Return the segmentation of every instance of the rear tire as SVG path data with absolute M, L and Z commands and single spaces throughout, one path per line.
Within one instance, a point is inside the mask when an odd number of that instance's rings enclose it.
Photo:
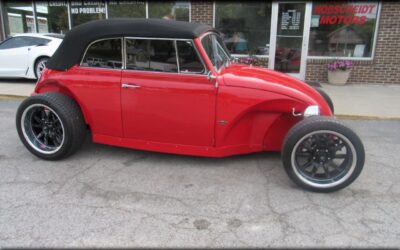
M 22 102 L 17 110 L 16 121 L 16 125 L 19 137 L 28 150 L 33 154 L 40 158 L 47 160 L 58 160 L 66 157 L 74 153 L 81 145 L 85 141 L 86 127 L 82 114 L 78 105 L 74 100 L 60 93 L 50 92 L 29 97 Z
M 282 159 L 284 167 L 288 175 L 296 184 L 305 189 L 317 192 L 330 192 L 339 190 L 351 184 L 359 175 L 362 171 L 365 159 L 365 154 L 363 145 L 359 137 L 350 129 L 338 121 L 331 118 L 316 116 L 306 118 L 297 124 L 290 130 L 285 138 L 282 151 Z

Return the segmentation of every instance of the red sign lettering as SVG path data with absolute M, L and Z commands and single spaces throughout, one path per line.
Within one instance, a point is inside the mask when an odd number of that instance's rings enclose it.
M 323 25 L 349 24 L 353 24 L 362 25 L 366 23 L 367 15 L 354 15 L 357 14 L 371 14 L 377 6 L 374 4 L 352 5 L 345 5 L 318 5 L 314 7 L 313 14 L 316 15 L 322 15 L 320 18 L 320 24 Z

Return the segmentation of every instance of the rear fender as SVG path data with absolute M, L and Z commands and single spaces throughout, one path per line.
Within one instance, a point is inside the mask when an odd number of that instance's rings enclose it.
M 89 113 L 83 103 L 79 101 L 79 100 L 64 84 L 60 82 L 53 79 L 48 79 L 44 78 L 47 80 L 39 80 L 39 81 L 36 86 L 33 95 L 42 93 L 51 92 L 56 92 L 61 93 L 69 97 L 75 101 L 79 106 L 81 110 L 85 120 L 85 123 L 89 125 L 91 124 L 91 120 L 89 114 L 88 116 Z

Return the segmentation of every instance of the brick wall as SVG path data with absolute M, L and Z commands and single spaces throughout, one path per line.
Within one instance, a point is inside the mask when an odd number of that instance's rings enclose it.
M 191 4 L 191 21 L 193 22 L 206 24 L 211 25 L 213 25 L 213 1 L 192 1 Z
M 399 25 L 400 21 L 400 2 L 391 1 L 385 2 L 385 0 L 382 4 L 380 19 L 379 23 L 377 40 L 374 59 L 370 61 L 356 61 L 349 80 L 350 83 L 377 83 L 381 84 L 394 83 L 400 84 L 400 29 Z M 326 65 L 330 60 L 317 60 L 309 59 L 307 62 L 307 69 L 306 80 L 323 82 L 327 82 L 327 74 Z

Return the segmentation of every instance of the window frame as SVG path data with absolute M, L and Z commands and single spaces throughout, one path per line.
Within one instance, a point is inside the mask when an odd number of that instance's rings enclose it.
M 192 39 L 167 38 L 151 37 L 128 37 L 128 36 L 123 38 L 124 42 L 123 43 L 123 54 L 124 52 L 123 61 L 123 70 L 142 72 L 152 73 L 159 74 L 161 73 L 168 74 L 193 75 L 207 75 L 207 74 L 209 70 L 206 66 L 203 59 L 200 54 L 196 45 Z M 141 70 L 127 69 L 126 66 L 127 62 L 126 47 L 126 41 L 127 39 L 146 40 L 164 40 L 173 41 L 174 47 L 176 52 L 177 62 L 177 67 L 178 71 L 176 72 L 167 72 L 157 71 Z M 193 46 L 196 53 L 204 69 L 202 73 L 186 72 L 181 72 L 180 69 L 179 61 L 178 56 L 179 56 L 179 52 L 177 48 L 177 41 L 183 41 L 190 42 Z
M 112 37 L 108 38 L 104 38 L 92 41 L 87 47 L 86 47 L 80 62 L 78 67 L 85 68 L 99 69 L 108 70 L 123 70 L 125 65 L 124 64 L 124 48 L 123 44 L 124 40 L 123 37 Z M 109 40 L 113 40 L 116 39 L 120 39 L 121 43 L 121 54 L 122 66 L 120 69 L 118 68 L 108 68 L 98 67 L 86 66 L 82 65 L 88 51 L 91 46 L 96 43 L 102 41 Z
M 213 35 L 218 36 L 218 33 L 214 32 L 207 32 L 203 34 L 200 37 L 200 42 L 203 47 L 202 43 L 202 40 L 206 37 L 210 35 Z M 228 58 L 232 58 L 237 57 L 233 54 L 230 54 L 230 56 L 227 54 L 226 53 L 225 49 L 221 48 L 223 52 Z M 223 67 L 222 67 L 218 69 L 213 65 L 212 66 L 217 73 L 219 73 L 223 70 L 222 69 L 226 67 L 227 66 Z M 209 57 L 207 53 L 206 52 L 207 57 Z M 211 62 L 211 58 L 207 58 L 210 60 Z M 219 46 L 221 47 L 220 44 Z M 246 55 L 241 55 L 244 56 Z M 204 50 L 204 47 L 203 48 Z
M 377 1 L 377 5 L 378 7 L 375 25 L 373 43 L 372 47 L 371 56 L 369 57 L 347 57 L 327 56 L 313 56 L 307 55 L 306 59 L 315 60 L 342 60 L 363 61 L 370 61 L 374 60 L 375 56 L 376 46 L 379 28 L 380 19 L 381 13 L 381 8 L 382 6 L 381 1 Z M 308 44 L 307 50 L 309 51 L 310 41 Z M 312 2 L 312 7 L 310 8 L 313 8 L 314 2 Z M 312 11 L 311 14 L 310 19 L 312 15 Z M 308 28 L 311 29 L 311 27 Z
M 208 72 L 208 70 L 196 46 L 196 45 L 193 40 L 189 39 L 185 40 L 175 39 L 174 41 L 174 45 L 177 53 L 176 54 L 177 59 L 178 73 L 188 75 L 186 74 L 192 75 L 190 74 L 198 75 L 207 74 Z M 199 58 L 201 65 L 202 63 L 203 68 L 202 72 L 194 73 L 196 72 L 182 72 L 180 69 L 179 56 L 178 41 L 182 41 L 189 42 L 191 43 L 197 56 Z

